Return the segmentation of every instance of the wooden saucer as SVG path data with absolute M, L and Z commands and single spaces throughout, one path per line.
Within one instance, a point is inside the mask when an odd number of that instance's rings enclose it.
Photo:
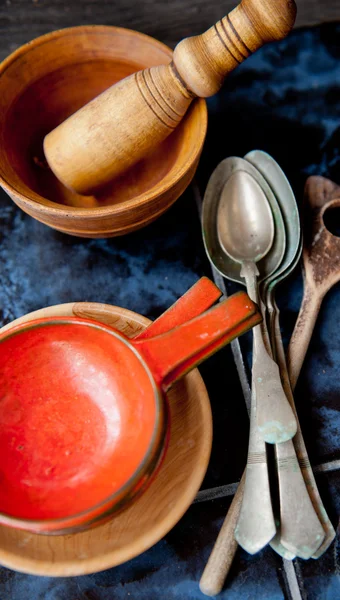
M 159 541 L 179 520 L 192 502 L 202 482 L 209 462 L 212 439 L 212 418 L 209 398 L 201 376 L 196 369 L 173 387 L 168 394 L 171 420 L 171 431 L 169 445 L 165 459 L 159 471 L 145 493 L 129 507 L 105 524 L 82 533 L 60 536 L 47 536 L 28 533 L 0 525 L 0 564 L 12 569 L 30 574 L 50 576 L 74 576 L 96 572 L 113 567 L 135 557 Z M 3 331 L 22 322 L 49 316 L 78 316 L 92 318 L 114 327 L 132 338 L 151 322 L 147 319 L 129 310 L 107 305 L 92 303 L 70 303 L 39 310 L 24 316 L 1 329 Z

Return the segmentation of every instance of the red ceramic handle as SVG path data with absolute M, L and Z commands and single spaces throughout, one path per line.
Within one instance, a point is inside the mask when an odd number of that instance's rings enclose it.
M 132 344 L 140 354 L 144 357 L 152 372 L 157 384 L 165 390 L 174 382 L 213 353 L 263 320 L 257 307 L 249 298 L 245 292 L 241 292 L 232 296 L 211 309 L 204 314 L 168 332 L 153 338 L 142 340 L 133 340 Z
M 195 317 L 200 315 L 210 308 L 221 297 L 222 293 L 214 283 L 206 277 L 203 277 L 195 284 L 164 313 L 141 333 L 133 338 L 139 340 L 157 336 L 189 321 Z

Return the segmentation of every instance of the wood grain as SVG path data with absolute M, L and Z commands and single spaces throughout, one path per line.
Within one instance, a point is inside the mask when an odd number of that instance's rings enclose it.
M 170 3 L 147 0 L 137 3 L 133 0 L 129 0 L 113 3 L 108 0 L 84 0 L 68 3 L 63 0 L 3 0 L 0 4 L 0 61 L 21 45 L 37 37 L 53 30 L 77 25 L 98 24 L 112 25 L 130 28 L 150 35 L 172 47 L 180 40 L 187 36 L 197 34 L 209 27 L 213 21 L 217 21 L 236 6 L 236 0 L 226 0 L 222 3 L 216 0 L 185 0 L 185 4 L 180 0 L 174 0 Z M 297 0 L 298 10 L 296 27 L 309 26 L 340 19 L 340 3 L 335 0 Z
M 235 556 L 238 546 L 235 536 L 235 530 L 239 517 L 241 508 L 244 489 L 246 473 L 244 472 L 228 511 L 227 516 L 223 523 L 201 578 L 199 586 L 202 592 L 208 596 L 216 596 L 221 592 Z
M 289 345 L 287 355 L 287 362 L 289 377 L 293 389 L 296 384 L 305 358 L 324 297 L 333 286 L 340 281 L 340 239 L 327 229 L 324 222 L 325 212 L 340 207 L 340 187 L 330 180 L 320 176 L 312 176 L 306 181 L 302 219 L 302 225 L 304 234 L 303 261 L 304 293 L 299 313 Z
M 49 576 L 72 576 L 90 573 L 110 568 L 136 556 L 157 542 L 174 526 L 191 504 L 202 482 L 209 461 L 212 438 L 212 420 L 209 399 L 202 379 L 196 369 L 171 389 L 168 395 L 170 411 L 171 429 L 169 445 L 165 459 L 151 485 L 134 504 L 105 524 L 86 532 L 62 536 L 48 536 L 32 534 L 2 526 L 0 528 L 0 564 L 27 573 Z M 36 311 L 4 327 L 1 332 L 16 324 L 41 317 L 73 315 L 97 319 L 118 329 L 130 337 L 134 336 L 150 323 L 147 319 L 126 309 L 95 303 L 71 303 Z
M 254 52 L 268 42 L 283 39 L 290 31 L 295 21 L 296 7 L 294 0 L 243 0 L 236 8 L 201 35 L 184 39 L 176 46 L 171 64 L 154 66 L 134 74 L 112 86 L 72 115 L 47 134 L 44 139 L 44 152 L 48 165 L 56 176 L 65 186 L 79 194 L 90 194 L 114 181 L 170 136 L 180 123 L 195 97 L 206 98 L 215 94 L 221 87 L 226 76 Z M 68 60 L 70 49 L 60 48 L 61 53 L 65 53 Z M 65 85 L 64 94 L 68 96 L 69 88 Z M 91 86 L 90 77 L 86 85 Z
M 207 128 L 207 112 L 204 100 L 195 102 L 177 129 L 162 145 L 122 177 L 116 180 L 95 196 L 84 196 L 73 193 L 60 183 L 44 162 L 42 144 L 45 134 L 82 106 L 116 82 L 140 69 L 170 62 L 172 54 L 170 49 L 153 39 L 138 33 L 122 29 L 98 26 L 67 29 L 43 37 L 20 49 L 0 66 L 0 181 L 3 188 L 23 210 L 41 222 L 66 233 L 86 237 L 107 237 L 124 234 L 144 226 L 153 221 L 172 205 L 190 183 L 197 167 Z

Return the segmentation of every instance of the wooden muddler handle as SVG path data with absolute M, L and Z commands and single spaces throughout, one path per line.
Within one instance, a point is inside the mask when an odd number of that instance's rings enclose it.
M 295 21 L 296 11 L 294 0 L 244 0 L 230 14 L 223 18 L 202 35 L 185 39 L 176 46 L 172 63 L 140 71 L 117 83 L 70 117 L 45 137 L 44 149 L 47 162 L 60 181 L 80 194 L 87 194 L 104 185 L 133 165 L 170 134 L 181 120 L 195 97 L 209 97 L 219 90 L 226 76 L 255 51 L 267 42 L 283 39 L 289 33 Z

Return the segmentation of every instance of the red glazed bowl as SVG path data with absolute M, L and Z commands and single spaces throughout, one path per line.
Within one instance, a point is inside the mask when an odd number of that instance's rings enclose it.
M 72 532 L 99 523 L 124 506 L 148 484 L 165 450 L 168 431 L 165 391 L 175 381 L 212 353 L 260 321 L 260 316 L 255 306 L 243 292 L 219 304 L 206 313 L 155 337 L 142 337 L 132 341 L 110 327 L 86 319 L 70 318 L 41 319 L 14 327 L 0 336 L 0 376 L 2 395 L 0 406 L 0 477 L 0 523 L 40 533 Z
M 0 510 L 10 518 L 0 517 L 1 522 L 40 531 L 62 531 L 81 528 L 104 518 L 127 503 L 143 488 L 154 472 L 165 449 L 168 428 L 166 406 L 164 397 L 137 356 L 120 340 L 115 337 L 115 332 L 109 327 L 89 321 L 70 317 L 50 320 L 38 320 L 11 330 L 0 342 L 0 378 L 3 397 L 0 406 L 0 446 L 3 450 L 0 460 L 1 484 L 0 491 Z

